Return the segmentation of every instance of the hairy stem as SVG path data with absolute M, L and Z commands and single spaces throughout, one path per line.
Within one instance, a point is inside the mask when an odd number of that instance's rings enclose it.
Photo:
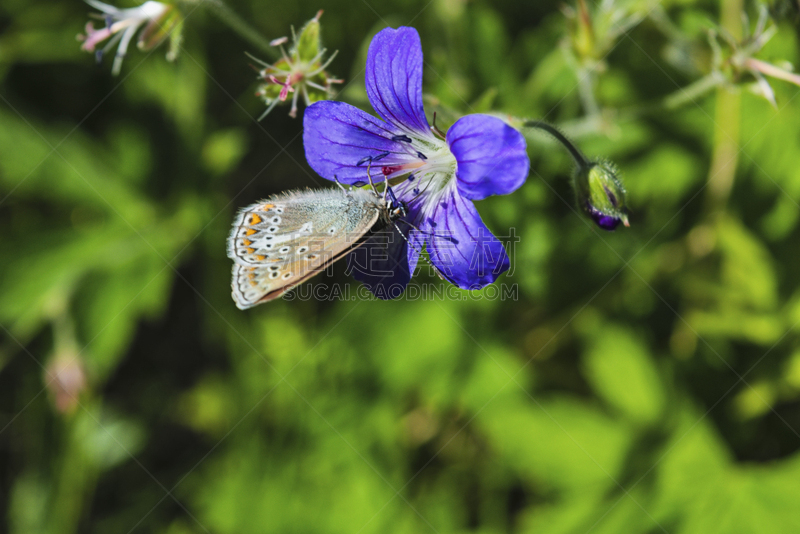
M 689 103 L 696 103 L 697 99 L 722 85 L 725 81 L 725 76 L 720 72 L 714 71 L 697 80 L 689 85 L 674 92 L 663 99 L 661 105 L 662 109 L 669 110 L 673 110 Z
M 580 67 L 577 71 L 579 96 L 585 111 L 588 116 L 595 116 L 599 114 L 600 109 L 594 94 L 595 76 L 593 68 Z
M 577 147 L 574 143 L 573 143 L 559 130 L 554 126 L 546 122 L 537 120 L 523 122 L 523 127 L 537 128 L 546 132 L 552 136 L 563 145 L 573 158 L 579 169 L 583 169 L 591 165 L 589 161 Z
M 717 91 L 717 98 L 714 122 L 714 144 L 711 165 L 708 178 L 708 204 L 711 211 L 724 207 L 732 189 L 738 161 L 739 149 L 741 102 L 741 96 L 739 92 L 735 93 L 721 86 Z M 742 0 L 722 0 L 721 5 L 721 21 L 724 28 L 736 38 L 740 38 L 742 34 L 742 24 L 740 16 L 742 9 Z
M 224 23 L 244 39 L 252 44 L 262 51 L 274 58 L 279 57 L 275 49 L 270 45 L 270 41 L 266 39 L 221 0 L 182 0 L 186 4 L 198 4 L 209 9 Z

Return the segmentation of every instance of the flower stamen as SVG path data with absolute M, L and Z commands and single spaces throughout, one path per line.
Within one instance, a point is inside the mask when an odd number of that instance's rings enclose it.
M 282 102 L 286 100 L 289 92 L 295 92 L 292 83 L 291 76 L 286 76 L 285 80 L 282 84 L 274 75 L 270 75 L 269 79 L 273 83 L 277 85 L 281 85 L 282 88 L 279 94 L 279 98 Z
M 431 131 L 440 138 L 444 140 L 446 136 L 445 135 L 436 125 L 437 112 L 434 112 L 433 117 L 433 123 L 430 127 Z

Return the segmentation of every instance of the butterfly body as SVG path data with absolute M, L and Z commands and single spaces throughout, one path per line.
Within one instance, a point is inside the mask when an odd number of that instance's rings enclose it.
M 342 188 L 293 192 L 272 197 L 242 209 L 234 220 L 233 228 L 228 240 L 228 257 L 234 261 L 232 277 L 232 297 L 241 310 L 279 297 L 291 288 L 324 270 L 332 263 L 363 243 L 374 233 L 383 229 L 405 214 L 405 207 L 395 200 L 393 193 L 388 201 L 373 190 L 346 190 Z

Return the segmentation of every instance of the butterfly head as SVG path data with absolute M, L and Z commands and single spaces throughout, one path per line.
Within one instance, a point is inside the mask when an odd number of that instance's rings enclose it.
M 405 202 L 399 201 L 391 188 L 387 186 L 388 200 L 386 204 L 386 208 L 389 214 L 390 221 L 395 221 L 406 217 L 408 214 L 407 206 Z

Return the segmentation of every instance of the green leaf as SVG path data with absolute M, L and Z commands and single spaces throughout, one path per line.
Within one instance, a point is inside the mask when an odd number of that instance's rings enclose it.
M 548 489 L 572 492 L 602 492 L 616 485 L 632 437 L 623 424 L 614 421 L 599 410 L 568 398 L 549 400 L 532 399 L 518 395 L 518 401 L 508 397 L 505 402 L 491 402 L 477 416 L 477 423 L 499 455 L 499 461 L 524 477 Z M 518 388 L 512 383 L 508 388 Z
M 665 407 L 665 394 L 663 384 L 653 358 L 646 345 L 632 333 L 629 329 L 611 324 L 603 324 L 586 341 L 588 346 L 584 358 L 584 374 L 598 395 L 610 405 L 635 422 L 642 424 L 651 424 L 657 422 Z

